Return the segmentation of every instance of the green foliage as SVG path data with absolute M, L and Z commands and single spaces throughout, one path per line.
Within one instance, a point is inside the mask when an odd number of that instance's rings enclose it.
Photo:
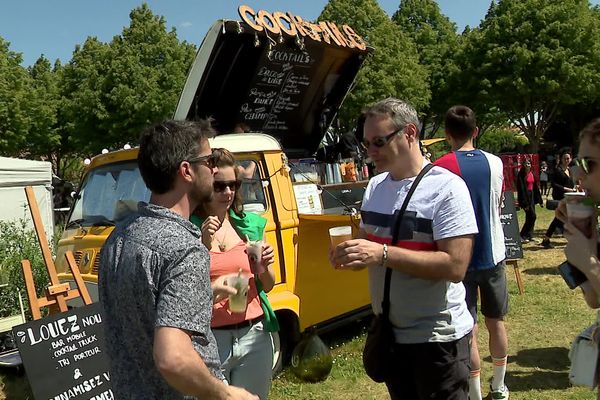
M 513 151 L 519 146 L 523 146 L 529 143 L 528 138 L 516 130 L 504 127 L 489 127 L 484 134 L 478 137 L 477 142 L 477 147 L 491 153 L 496 154 Z
M 31 124 L 28 136 L 28 153 L 30 157 L 37 157 L 44 156 L 51 160 L 53 153 L 60 150 L 61 138 L 57 123 L 58 123 L 58 112 L 60 101 L 58 74 L 56 70 L 53 70 L 51 63 L 42 55 L 28 71 L 31 78 L 31 106 L 36 111 L 33 118 L 31 118 Z M 56 67 L 60 69 L 60 64 Z
M 431 92 L 431 100 L 428 106 L 422 110 L 425 115 L 425 125 L 432 127 L 426 131 L 434 134 L 448 108 L 455 104 L 453 98 L 454 87 L 449 86 L 449 77 L 456 69 L 454 59 L 459 43 L 456 27 L 446 16 L 442 14 L 438 5 L 434 0 L 402 0 L 392 19 L 404 33 L 408 35 L 416 45 L 420 62 L 428 71 L 428 82 Z
M 460 62 L 462 89 L 475 100 L 484 103 L 486 108 L 497 108 L 505 113 L 515 125 L 520 127 L 530 139 L 532 151 L 536 151 L 540 139 L 553 121 L 560 106 L 589 101 L 600 96 L 600 82 L 597 78 L 600 72 L 600 48 L 597 43 L 600 25 L 600 20 L 593 17 L 587 0 L 502 0 L 491 7 L 480 28 L 469 32 L 461 54 L 457 58 Z
M 9 43 L 0 38 L 0 154 L 5 155 L 14 155 L 19 153 L 21 149 L 27 146 L 27 137 L 33 116 L 30 103 L 31 97 L 30 89 L 31 87 L 31 82 L 26 70 L 20 64 L 23 58 L 20 54 L 9 50 Z
M 7 286 L 0 288 L 0 318 L 19 313 L 20 309 L 17 291 L 21 291 L 25 308 L 28 309 L 27 303 L 26 288 L 23 278 L 21 260 L 25 259 L 29 260 L 31 264 L 38 297 L 42 295 L 48 284 L 48 276 L 35 232 L 27 226 L 26 221 L 22 219 L 17 222 L 0 221 L 0 284 L 8 284 Z
M 370 104 L 387 97 L 396 97 L 408 101 L 419 110 L 426 109 L 430 99 L 430 93 L 427 81 L 427 71 L 419 63 L 416 47 L 409 37 L 396 26 L 379 6 L 375 0 L 331 0 L 325 7 L 318 19 L 332 21 L 338 24 L 347 24 L 353 27 L 357 33 L 364 37 L 374 49 L 373 54 L 366 61 L 355 82 L 355 86 L 346 99 L 339 115 L 340 120 L 342 125 L 347 128 L 353 125 L 361 110 Z

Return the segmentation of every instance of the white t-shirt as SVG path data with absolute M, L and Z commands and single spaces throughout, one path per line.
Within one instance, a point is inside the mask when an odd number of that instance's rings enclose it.
M 391 277 L 390 300 L 390 319 L 394 327 L 397 343 L 449 342 L 462 338 L 473 329 L 473 320 L 466 307 L 464 285 L 460 283 L 422 279 L 394 270 Z M 402 221 L 397 246 L 413 250 L 432 251 L 437 250 L 436 241 L 459 236 L 478 233 L 477 225 L 468 189 L 462 179 L 444 168 L 434 167 L 423 178 L 410 200 Z M 371 178 L 365 193 L 361 210 L 361 227 L 368 234 L 367 238 L 372 241 L 391 244 L 392 231 L 398 211 L 416 177 L 396 181 L 386 172 Z M 369 268 L 369 283 L 374 314 L 380 314 L 383 295 L 385 268 L 378 266 Z

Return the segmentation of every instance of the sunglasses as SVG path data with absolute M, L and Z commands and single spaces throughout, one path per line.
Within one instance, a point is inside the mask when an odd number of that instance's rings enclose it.
M 576 165 L 587 175 L 588 175 L 593 172 L 596 166 L 597 162 L 590 158 L 584 157 L 582 158 L 577 158 L 575 161 Z
M 375 138 L 371 141 L 365 139 L 362 143 L 362 146 L 366 149 L 370 149 L 368 148 L 372 145 L 377 148 L 381 148 L 388 144 L 392 139 L 395 135 L 403 131 L 404 127 L 403 127 L 394 131 L 387 135 L 378 137 Z
M 213 154 L 209 154 L 211 155 L 194 157 L 185 161 L 189 162 L 187 163 L 193 164 L 198 163 L 205 166 L 210 169 L 212 169 L 216 167 L 216 162 L 215 158 Z
M 234 181 L 214 181 L 213 186 L 213 190 L 216 192 L 223 192 L 225 191 L 227 187 L 233 192 L 239 189 L 241 185 L 241 181 L 237 180 L 232 180 Z

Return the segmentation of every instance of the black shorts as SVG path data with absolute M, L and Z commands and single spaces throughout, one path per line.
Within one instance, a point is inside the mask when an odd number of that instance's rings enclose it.
M 481 310 L 483 315 L 488 318 L 501 319 L 508 313 L 508 294 L 505 262 L 501 261 L 496 267 L 484 270 L 478 271 L 467 272 L 463 281 L 466 292 L 466 304 L 474 320 L 477 321 L 478 288 L 481 299 Z
M 470 367 L 470 343 L 471 333 L 458 340 L 444 343 L 438 342 L 432 342 L 413 344 L 396 344 L 393 349 L 394 369 L 392 374 L 393 378 L 385 382 L 392 400 L 418 400 L 422 399 L 445 400 L 468 400 L 468 383 Z

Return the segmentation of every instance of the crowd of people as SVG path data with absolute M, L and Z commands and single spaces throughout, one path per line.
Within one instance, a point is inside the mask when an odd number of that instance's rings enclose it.
M 266 293 L 274 286 L 274 247 L 262 241 L 259 263 L 248 257 L 248 243 L 262 240 L 266 221 L 259 215 L 243 211 L 240 189 L 241 173 L 233 154 L 224 149 L 211 149 L 207 139 L 215 134 L 207 121 L 166 121 L 147 128 L 140 139 L 138 162 L 142 178 L 152 193 L 149 203 L 140 203 L 138 211 L 118 223 L 102 249 L 99 273 L 99 296 L 106 318 L 105 328 L 113 388 L 116 398 L 141 399 L 176 399 L 191 396 L 204 399 L 267 399 L 270 387 L 273 350 L 268 331 L 278 329 L 270 317 Z M 370 179 L 362 203 L 359 235 L 330 249 L 330 263 L 342 273 L 367 269 L 373 313 L 381 314 L 386 274 L 389 278 L 389 315 L 394 341 L 389 350 L 393 363 L 384 380 L 391 399 L 481 399 L 478 306 L 488 335 L 493 377 L 488 391 L 493 399 L 509 399 L 509 391 L 505 381 L 509 341 L 504 324 L 509 302 L 505 269 L 505 246 L 500 217 L 503 183 L 502 160 L 474 146 L 478 131 L 474 112 L 466 106 L 454 106 L 446 112 L 445 133 L 452 150 L 430 166 L 420 149 L 420 122 L 414 108 L 402 100 L 387 98 L 365 110 L 362 145 L 379 174 Z M 563 202 L 546 236 L 564 223 L 567 258 L 589 278 L 581 287 L 590 307 L 600 307 L 600 263 L 597 252 L 597 231 L 589 239 L 568 221 Z M 600 202 L 600 119 L 583 129 L 577 162 L 582 173 L 580 186 Z M 531 160 L 525 160 L 518 176 L 518 199 L 527 216 L 520 236 L 531 239 L 536 207 L 547 188 L 531 174 Z M 232 312 L 226 299 L 239 291 L 230 282 L 243 274 L 249 283 L 245 312 Z M 575 189 L 568 167 L 572 155 L 561 154 L 561 178 L 552 180 L 553 194 Z M 422 178 L 413 189 L 417 175 Z

